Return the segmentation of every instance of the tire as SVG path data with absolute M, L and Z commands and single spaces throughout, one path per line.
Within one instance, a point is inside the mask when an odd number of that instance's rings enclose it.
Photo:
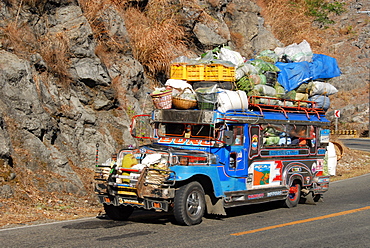
M 174 216 L 178 224 L 183 225 L 188 225 L 186 226 L 195 225 L 201 223 L 205 212 L 205 200 L 204 191 L 200 183 L 196 182 L 192 182 L 180 187 L 175 196 L 174 209 Z
M 134 210 L 134 208 L 129 206 L 117 206 L 104 204 L 104 209 L 109 218 L 113 220 L 122 221 L 127 220 L 133 212 Z
M 300 201 L 301 195 L 301 185 L 298 183 L 294 183 L 293 181 L 293 183 L 289 189 L 289 193 L 283 205 L 286 207 L 291 208 L 296 207 Z
M 313 196 L 313 200 L 314 202 L 318 202 L 322 197 L 322 194 L 317 194 Z

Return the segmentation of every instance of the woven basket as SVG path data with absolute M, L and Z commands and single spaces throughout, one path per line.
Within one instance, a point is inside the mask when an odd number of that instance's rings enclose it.
M 176 109 L 180 109 L 184 110 L 194 108 L 197 106 L 197 102 L 196 100 L 186 99 L 181 97 L 185 92 L 186 89 L 188 89 L 189 89 L 192 91 L 190 88 L 187 88 L 183 89 L 182 90 L 175 98 L 174 96 L 172 100 L 172 104 Z
M 160 109 L 171 109 L 172 105 L 172 90 L 157 94 L 151 94 L 151 95 L 155 108 Z
M 194 108 L 197 106 L 197 101 L 195 100 L 191 100 L 183 99 L 178 97 L 174 97 L 172 100 L 172 102 L 173 106 L 177 109 L 181 109 L 184 110 Z

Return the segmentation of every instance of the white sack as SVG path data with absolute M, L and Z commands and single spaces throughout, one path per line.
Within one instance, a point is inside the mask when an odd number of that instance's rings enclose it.
M 316 81 L 313 82 L 313 85 L 310 94 L 311 96 L 316 95 L 324 95 L 328 96 L 337 93 L 338 91 L 335 86 L 334 86 L 329 83 L 322 82 Z
M 178 95 L 185 89 L 186 90 L 182 93 L 188 94 L 192 94 L 195 95 L 195 92 L 194 92 L 191 84 L 187 83 L 188 82 L 184 80 L 172 79 L 168 79 L 165 84 L 166 86 L 170 86 L 173 89 L 172 94 L 175 98 Z
M 286 47 L 282 48 L 279 47 L 275 48 L 274 52 L 280 57 L 278 58 L 282 58 L 282 56 L 287 55 L 287 59 L 293 62 L 301 62 L 303 61 L 312 62 L 313 53 L 308 42 L 304 39 L 302 42 L 298 44 L 294 43 Z
M 244 60 L 242 56 L 238 52 L 230 50 L 230 49 L 225 48 L 221 48 L 220 51 L 219 55 L 219 59 L 227 61 L 229 61 L 235 65 L 236 67 L 237 68 L 244 65 Z
M 149 154 L 142 160 L 142 164 L 144 165 L 148 165 L 155 164 L 160 162 L 162 157 L 161 154 Z
M 276 95 L 276 89 L 273 87 L 267 85 L 259 84 L 257 85 L 255 85 L 254 88 L 256 90 L 262 95 L 260 96 L 268 96 L 275 97 Z
M 235 110 L 239 109 L 246 110 L 248 109 L 248 99 L 245 91 L 240 91 L 242 90 L 234 91 L 218 89 L 221 91 L 218 94 L 218 110 L 223 113 L 227 112 L 229 110 Z

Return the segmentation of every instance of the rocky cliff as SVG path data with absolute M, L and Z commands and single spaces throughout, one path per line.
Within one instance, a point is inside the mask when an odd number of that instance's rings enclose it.
M 269 25 L 265 25 L 260 8 L 254 1 L 236 0 L 177 1 L 171 2 L 164 1 L 64 0 L 5 0 L 0 3 L 0 199 L 22 199 L 31 203 L 71 195 L 84 196 L 92 194 L 91 179 L 97 151 L 99 150 L 98 163 L 102 162 L 119 148 L 136 143 L 129 134 L 130 116 L 150 111 L 153 106 L 147 93 L 167 79 L 169 62 L 177 56 L 186 55 L 198 56 L 208 50 L 221 45 L 228 45 L 248 58 L 261 51 L 284 45 L 272 34 L 273 28 Z M 361 34 L 349 40 L 336 39 L 330 48 L 335 49 L 334 54 L 339 55 L 344 47 L 350 46 L 349 53 L 342 56 L 340 61 L 345 77 L 333 82 L 342 91 L 355 90 L 356 86 L 350 82 L 361 82 L 369 69 L 369 22 L 366 15 L 362 15 L 363 21 L 353 24 L 362 26 Z M 368 103 L 361 103 L 358 108 L 368 112 Z M 353 16 L 341 19 L 343 27 L 348 19 L 355 20 Z M 355 51 L 356 56 L 350 55 L 355 48 L 360 49 Z M 352 12 L 358 10 L 351 4 Z M 365 1 L 356 1 L 357 6 L 361 2 L 365 5 Z M 341 84 L 343 79 L 350 83 Z M 367 83 L 360 83 L 361 88 Z
M 164 80 L 165 76 L 148 79 L 144 66 L 132 55 L 134 53 L 123 15 L 131 5 L 116 4 L 112 1 L 89 1 L 97 7 L 94 12 L 82 2 L 66 0 L 36 1 L 9 1 L 0 1 L 0 37 L 1 41 L 0 56 L 0 198 L 25 197 L 32 201 L 34 195 L 47 195 L 52 193 L 82 195 L 93 193 L 89 184 L 92 177 L 91 169 L 95 166 L 97 148 L 99 152 L 98 162 L 102 162 L 118 149 L 126 145 L 135 144 L 129 133 L 130 116 L 150 110 L 152 104 L 147 93 Z M 185 33 L 193 33 L 188 50 L 196 54 L 218 45 L 233 45 L 231 33 L 238 33 L 243 41 L 242 52 L 248 54 L 267 48 L 273 48 L 280 44 L 264 27 L 259 8 L 255 3 L 248 1 L 233 1 L 211 2 L 205 1 L 203 8 L 199 7 L 201 3 L 194 5 L 177 4 Z M 123 49 L 112 49 L 105 43 L 104 52 L 96 51 L 102 47 L 101 42 L 106 40 L 124 45 Z M 138 1 L 142 12 L 151 6 L 147 1 Z M 166 71 L 159 71 L 155 75 L 166 75 Z M 226 11 L 226 6 L 233 3 L 233 8 Z M 103 27 L 103 31 L 96 27 Z

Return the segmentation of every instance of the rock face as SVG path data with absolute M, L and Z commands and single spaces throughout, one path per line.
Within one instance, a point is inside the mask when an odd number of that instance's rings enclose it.
M 99 23 L 106 32 L 95 34 L 85 14 L 77 1 L 63 0 L 54 0 L 25 4 L 18 10 L 18 4 L 11 1 L 0 2 L 0 25 L 2 37 L 0 51 L 0 185 L 0 198 L 14 197 L 21 188 L 47 193 L 59 192 L 79 195 L 92 193 L 86 186 L 92 175 L 77 173 L 82 169 L 91 170 L 96 162 L 97 148 L 99 152 L 98 163 L 102 162 L 118 149 L 126 145 L 136 144 L 129 132 L 130 116 L 150 110 L 152 106 L 148 93 L 152 91 L 152 87 L 145 75 L 143 66 L 131 55 L 130 40 L 119 8 L 113 5 L 100 10 Z M 199 51 L 221 45 L 229 45 L 237 49 L 239 41 L 233 40 L 233 33 L 242 40 L 241 52 L 246 56 L 258 50 L 276 45 L 278 41 L 264 29 L 258 6 L 249 1 L 221 1 L 217 4 L 205 1 L 205 8 L 193 10 L 184 8 L 182 12 L 188 32 L 192 32 Z M 113 37 L 125 45 L 124 52 L 116 53 L 104 61 L 96 55 L 97 38 L 102 36 Z M 225 10 L 231 3 L 235 5 L 232 12 Z
M 133 55 L 133 49 L 122 12 L 130 6 L 122 4 L 115 5 L 116 1 L 93 1 L 96 8 L 87 10 L 81 4 L 87 1 L 63 0 L 39 1 L 27 1 L 19 6 L 17 1 L 8 0 L 0 2 L 0 179 L 0 198 L 16 197 L 25 188 L 40 194 L 62 193 L 80 195 L 93 194 L 89 184 L 92 178 L 92 170 L 96 161 L 97 149 L 99 154 L 98 163 L 102 162 L 123 146 L 136 145 L 135 140 L 129 135 L 130 118 L 135 114 L 147 113 L 153 106 L 148 94 L 158 82 L 146 76 L 146 69 Z M 254 1 L 235 0 L 203 1 L 199 0 L 190 5 L 182 5 L 178 11 L 189 42 L 189 49 L 192 54 L 200 54 L 217 46 L 227 45 L 248 58 L 261 51 L 283 45 L 266 29 L 258 7 Z M 368 51 L 368 34 L 364 33 L 355 41 L 358 48 Z M 150 1 L 137 1 L 143 9 Z M 101 45 L 104 41 L 108 45 L 102 52 Z M 368 58 L 368 52 L 364 52 L 363 56 Z M 114 50 L 113 46 L 120 48 Z

